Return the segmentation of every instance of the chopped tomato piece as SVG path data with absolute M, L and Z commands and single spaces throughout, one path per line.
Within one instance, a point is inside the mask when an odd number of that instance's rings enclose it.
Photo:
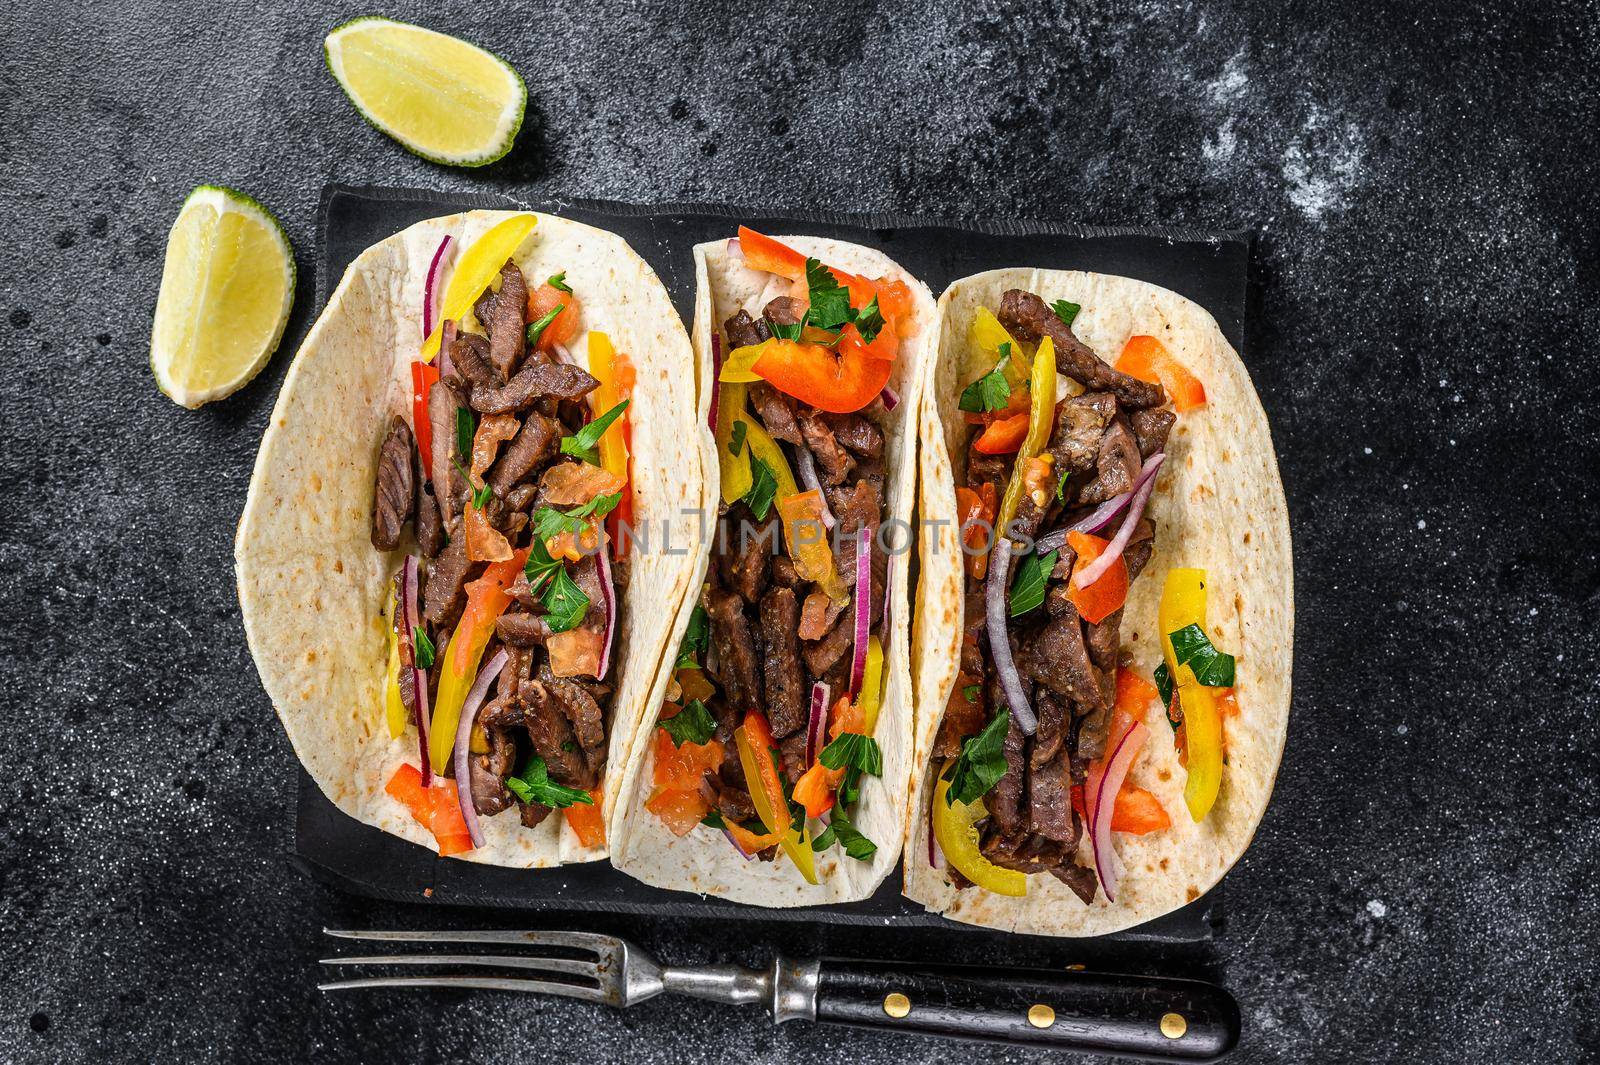
M 575 803 L 563 810 L 567 822 L 577 836 L 581 845 L 587 848 L 602 847 L 606 841 L 605 823 L 602 807 L 602 791 L 597 788 L 588 791 L 592 804 Z
M 484 512 L 469 501 L 463 513 L 463 528 L 467 559 L 473 562 L 501 562 L 511 558 L 513 551 L 505 536 L 490 524 Z
M 527 304 L 527 320 L 529 324 L 535 323 L 559 306 L 562 310 L 540 335 L 537 345 L 538 350 L 549 352 L 554 350 L 556 344 L 569 344 L 576 338 L 579 328 L 578 320 L 581 313 L 581 304 L 575 294 L 558 289 L 546 282 L 529 292 Z
M 804 807 L 808 818 L 818 818 L 834 806 L 834 794 L 846 773 L 844 769 L 830 770 L 819 761 L 811 766 L 793 786 L 792 798 Z
M 385 792 L 407 807 L 414 819 L 434 835 L 440 854 L 446 856 L 472 850 L 471 838 L 460 810 L 456 782 L 452 779 L 436 776 L 434 786 L 424 788 L 418 767 L 405 763 L 398 767 L 385 787 Z
M 892 369 L 890 362 L 864 356 L 859 350 L 843 350 L 838 355 L 823 346 L 775 338 L 762 343 L 762 353 L 752 367 L 753 372 L 783 392 L 828 412 L 851 413 L 860 410 L 877 397 L 888 382 Z M 855 327 L 847 326 L 845 332 L 849 333 Z
M 553 506 L 569 506 L 587 503 L 599 496 L 610 495 L 622 489 L 627 482 L 625 477 L 586 462 L 562 462 L 548 468 L 540 480 L 541 500 Z
M 858 705 L 851 702 L 848 696 L 842 696 L 834 707 L 828 729 L 830 741 L 845 733 L 865 734 L 865 715 Z
M 1081 588 L 1069 580 L 1067 597 L 1084 619 L 1092 624 L 1098 623 L 1124 604 L 1128 590 L 1128 576 L 1125 561 L 1120 558 L 1092 584 Z M 1073 568 L 1074 576 L 1102 553 L 1109 544 L 1105 539 L 1089 534 L 1073 531 L 1068 533 L 1068 542 L 1077 555 Z
M 1152 792 L 1125 782 L 1115 798 L 1111 826 L 1113 831 L 1140 835 L 1169 828 L 1171 824 L 1170 817 Z M 1071 796 L 1073 807 L 1082 819 L 1087 820 L 1082 785 L 1072 785 Z
M 686 704 L 695 700 L 705 701 L 715 695 L 715 689 L 701 668 L 686 668 L 678 671 L 676 675 L 679 682 L 683 701 Z
M 657 815 L 673 834 L 681 837 L 693 830 L 710 811 L 710 803 L 697 788 L 693 790 L 658 788 L 646 802 L 646 809 Z
M 1129 338 L 1115 365 L 1117 370 L 1148 382 L 1160 384 L 1170 396 L 1176 411 L 1186 412 L 1206 403 L 1204 386 L 1189 370 L 1172 357 L 1164 345 L 1153 336 L 1137 335 Z
M 995 421 L 988 426 L 973 445 L 974 449 L 985 454 L 1007 454 L 1015 452 L 1020 448 L 1028 433 L 1030 420 L 1030 413 L 1023 413 Z
M 551 634 L 545 641 L 551 670 L 556 677 L 584 676 L 598 678 L 604 641 L 604 631 L 588 628 L 577 628 L 564 632 Z
M 984 482 L 976 489 L 956 488 L 958 526 L 969 572 L 975 579 L 982 580 L 986 574 L 989 554 L 995 542 L 994 521 L 998 504 L 997 486 L 991 482 Z
M 771 273 L 793 280 L 802 280 L 805 276 L 806 256 L 778 241 L 741 225 L 738 229 L 738 238 L 745 263 L 750 268 Z
M 654 732 L 655 760 L 652 782 L 660 787 L 671 790 L 698 790 L 707 772 L 715 772 L 722 764 L 725 751 L 722 742 L 712 739 L 704 744 L 687 742 L 678 747 L 665 729 L 657 728 Z M 662 716 L 670 718 L 679 710 L 669 704 L 670 714 L 664 711 Z
M 1130 668 L 1118 668 L 1116 676 L 1116 687 L 1115 704 L 1117 709 L 1123 711 L 1135 720 L 1142 720 L 1146 708 L 1150 702 L 1159 701 L 1159 691 L 1155 686 Z
M 936 748 L 948 751 L 957 750 L 965 739 L 978 733 L 987 723 L 988 719 L 982 696 L 982 678 L 961 671 L 956 677 L 956 685 L 948 701 L 944 717 L 941 723 Z M 974 687 L 978 689 L 972 696 L 968 694 Z
M 881 312 L 886 320 L 894 324 L 898 335 L 902 337 L 911 335 L 914 329 L 913 316 L 913 296 L 909 287 L 904 281 L 893 278 L 877 278 L 873 283 Z

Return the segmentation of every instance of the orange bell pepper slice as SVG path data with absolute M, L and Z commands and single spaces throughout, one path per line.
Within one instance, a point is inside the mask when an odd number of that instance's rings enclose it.
M 806 256 L 782 243 L 742 225 L 738 227 L 738 237 L 745 262 L 750 268 L 772 273 L 793 280 L 799 280 L 805 277 Z
M 770 814 L 771 822 L 767 827 L 779 835 L 789 832 L 792 822 L 773 754 L 777 747 L 766 718 L 761 712 L 752 710 L 744 716 L 742 728 L 753 753 L 755 780 L 747 780 L 758 810 L 765 815 Z M 762 811 L 763 798 L 767 809 Z
M 479 662 L 495 627 L 495 621 L 511 602 L 507 590 L 524 566 L 529 549 L 521 548 L 508 560 L 488 565 L 480 578 L 466 585 L 467 602 L 444 657 L 429 740 L 430 763 L 435 774 L 443 774 L 454 744 L 456 727 L 465 697 L 476 675 Z
M 766 849 L 780 842 L 780 837 L 776 833 L 756 834 L 751 832 L 735 822 L 725 820 L 725 829 L 747 854 L 754 854 Z
M 994 521 L 998 504 L 998 491 L 993 483 L 985 482 L 976 489 L 961 487 L 956 488 L 958 527 L 968 570 L 975 579 L 982 580 L 986 574 L 989 552 L 995 541 Z
M 577 836 L 581 845 L 587 848 L 602 847 L 606 841 L 605 825 L 602 807 L 602 791 L 597 788 L 588 791 L 592 804 L 575 803 L 563 810 L 566 821 Z
M 1177 411 L 1186 412 L 1202 405 L 1207 401 L 1203 384 L 1172 356 L 1160 341 L 1151 336 L 1137 335 L 1129 338 L 1115 365 L 1116 370 L 1148 382 L 1160 384 L 1170 396 Z
M 830 770 L 819 761 L 811 766 L 795 784 L 792 793 L 793 798 L 805 808 L 808 818 L 818 818 L 834 807 L 835 793 L 845 775 L 845 769 Z
M 1123 605 L 1128 594 L 1128 576 L 1125 562 L 1121 557 L 1097 580 L 1086 587 L 1080 588 L 1073 582 L 1068 583 L 1068 598 L 1083 618 L 1091 623 L 1098 623 Z M 1108 546 L 1108 540 L 1089 534 L 1073 531 L 1067 534 L 1068 543 L 1077 554 L 1073 569 L 1074 575 L 1100 555 Z
M 423 787 L 419 768 L 404 762 L 397 768 L 385 787 L 385 792 L 407 807 L 412 816 L 435 836 L 439 855 L 446 856 L 473 850 L 470 835 L 460 809 L 456 782 L 452 779 L 437 776 L 432 787 Z
M 763 343 L 762 352 L 752 368 L 755 373 L 781 391 L 825 411 L 836 413 L 852 413 L 865 407 L 880 394 L 890 377 L 892 366 L 889 362 L 863 356 L 860 351 L 842 351 L 838 355 L 819 345 L 774 338 Z
M 1031 416 L 1028 412 L 995 421 L 988 425 L 973 445 L 974 449 L 982 453 L 994 455 L 1012 453 L 1018 451 L 1027 435 Z

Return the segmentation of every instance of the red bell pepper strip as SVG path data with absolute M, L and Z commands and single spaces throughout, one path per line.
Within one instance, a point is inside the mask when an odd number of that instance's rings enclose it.
M 596 788 L 587 792 L 593 801 L 589 804 L 576 803 L 563 809 L 567 823 L 577 836 L 581 845 L 587 848 L 602 847 L 606 841 L 605 825 L 602 807 L 602 789 Z
M 1007 454 L 1018 451 L 1029 431 L 1030 414 L 1023 413 L 991 423 L 973 444 L 974 449 L 985 454 Z
M 738 237 L 745 262 L 750 268 L 772 273 L 794 280 L 805 278 L 806 257 L 778 241 L 741 225 L 738 229 Z
M 431 464 L 431 424 L 428 414 L 428 399 L 432 385 L 440 379 L 439 367 L 429 362 L 415 361 L 411 363 L 413 413 L 413 428 L 419 453 L 422 457 L 421 467 L 424 480 L 429 480 Z
M 473 849 L 470 835 L 461 813 L 455 780 L 439 777 L 432 787 L 423 786 L 419 768 L 403 762 L 396 770 L 384 788 L 386 793 L 405 805 L 414 818 L 434 835 L 441 855 L 447 856 Z
M 818 818 L 834 807 L 835 793 L 845 774 L 845 769 L 830 770 L 819 761 L 806 770 L 793 787 L 792 797 L 804 807 L 808 818 Z
M 467 585 L 467 603 L 444 655 L 429 740 L 430 762 L 435 773 L 443 773 L 452 751 L 457 724 L 465 697 L 475 677 L 484 650 L 495 629 L 495 621 L 511 602 L 507 590 L 525 564 L 529 548 L 521 548 L 510 560 L 488 564 L 480 578 Z
M 1177 411 L 1186 412 L 1202 405 L 1207 401 L 1203 384 L 1175 359 L 1158 339 L 1144 335 L 1136 335 L 1129 338 L 1115 365 L 1116 370 L 1148 382 L 1160 384 L 1170 396 Z
M 876 399 L 888 381 L 893 367 L 889 362 L 865 357 L 860 353 L 841 350 L 840 356 L 819 345 L 774 338 L 763 343 L 762 352 L 752 368 L 755 373 L 781 391 L 825 411 L 836 413 L 850 413 L 860 410 Z

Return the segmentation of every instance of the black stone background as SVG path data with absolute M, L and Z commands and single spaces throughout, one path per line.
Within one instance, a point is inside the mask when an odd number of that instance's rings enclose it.
M 671 962 L 763 961 L 772 950 L 941 958 L 958 942 L 976 963 L 1088 964 L 1205 975 L 1231 986 L 1245 1010 L 1244 1062 L 1566 1062 L 1596 1059 L 1597 823 L 1594 615 L 1600 600 L 1594 517 L 1600 455 L 1596 378 L 1599 21 L 1595 4 L 1097 0 L 1038 8 L 1017 4 L 427 4 L 389 9 L 495 48 L 530 81 L 530 115 L 512 156 L 481 172 L 450 171 L 414 159 L 358 120 L 323 67 L 318 41 L 355 5 L 21 3 L 0 10 L 0 218 L 4 218 L 0 495 L 0 732 L 8 762 L 0 797 L 0 1061 L 1023 1061 L 1023 1054 L 799 1025 L 774 1030 L 758 1013 L 660 1000 L 621 1015 L 556 1000 L 396 995 L 320 998 L 311 989 L 322 926 L 495 921 L 347 898 L 287 870 L 286 745 L 245 651 L 233 589 L 230 543 L 257 443 L 289 354 L 233 399 L 189 413 L 158 395 L 145 362 L 165 229 L 190 185 L 217 180 L 249 190 L 280 216 L 301 258 L 299 296 L 284 347 L 291 351 L 312 319 L 314 207 L 326 181 L 637 201 L 706 200 L 785 208 L 1257 229 L 1250 366 L 1272 422 L 1294 523 L 1298 620 L 1294 715 L 1276 798 L 1250 851 L 1228 879 L 1225 934 L 1202 949 L 896 932 L 602 920 Z

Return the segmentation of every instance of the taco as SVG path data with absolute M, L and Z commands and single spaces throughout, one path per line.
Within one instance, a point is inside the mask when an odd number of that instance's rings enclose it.
M 918 392 L 933 334 L 935 306 L 928 289 L 877 251 L 837 241 L 801 236 L 774 239 L 741 227 L 737 239 L 696 247 L 698 296 L 693 334 L 699 373 L 700 442 L 713 490 L 708 516 L 714 524 L 674 629 L 667 691 L 640 733 L 626 777 L 613 862 L 648 883 L 773 907 L 838 902 L 868 897 L 894 867 L 903 838 L 912 735 L 907 588 Z
M 546 214 L 475 211 L 422 222 L 366 250 L 353 262 L 295 358 L 265 433 L 236 539 L 237 578 L 245 630 L 264 685 L 305 770 L 340 809 L 367 824 L 466 860 L 525 868 L 596 859 L 607 854 L 607 828 L 628 750 L 699 549 L 696 517 L 681 504 L 685 488 L 698 498 L 704 477 L 694 433 L 690 341 L 659 280 L 621 238 Z
M 921 416 L 920 508 L 923 530 L 914 637 L 918 723 L 913 811 L 905 856 L 905 894 L 958 921 L 1035 934 L 1091 936 L 1135 925 L 1182 906 L 1206 892 L 1243 853 L 1266 807 L 1284 741 L 1291 686 L 1292 578 L 1287 515 L 1266 418 L 1242 363 L 1207 312 L 1177 294 L 1139 281 L 1088 273 L 1010 269 L 958 280 L 942 295 L 938 356 L 931 364 Z

